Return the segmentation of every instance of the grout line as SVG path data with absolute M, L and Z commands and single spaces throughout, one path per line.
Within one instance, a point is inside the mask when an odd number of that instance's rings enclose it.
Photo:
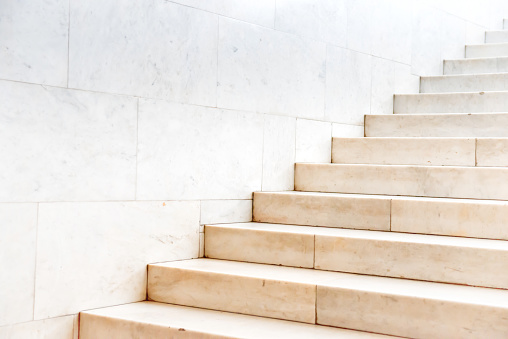
M 314 236 L 314 243 L 313 258 L 313 266 L 314 270 L 316 268 L 315 264 L 316 254 L 316 234 L 312 235 Z
M 139 143 L 139 98 L 137 99 L 136 118 L 136 158 L 135 177 L 135 190 L 134 199 L 136 202 L 137 198 L 138 180 L 138 163 Z
M 392 205 L 393 199 L 390 199 L 390 203 L 389 216 L 389 229 L 391 233 L 392 230 Z
M 475 138 L 475 167 L 476 167 L 478 163 L 477 158 L 477 148 L 478 138 Z
M 317 326 L 318 321 L 317 314 L 317 298 L 318 300 L 317 292 L 318 286 L 316 283 L 315 288 L 315 320 L 314 322 Z
M 34 277 L 33 298 L 33 304 L 32 321 L 36 320 L 35 319 L 35 300 L 36 290 L 37 270 L 37 261 L 38 241 L 39 220 L 39 203 L 37 203 L 36 216 L 36 225 L 35 246 L 35 252 L 34 273 Z

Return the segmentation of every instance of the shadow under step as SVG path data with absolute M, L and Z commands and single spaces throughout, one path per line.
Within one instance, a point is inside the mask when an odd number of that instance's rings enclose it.
M 390 338 L 386 336 L 369 333 L 293 322 L 217 311 L 147 301 L 81 312 L 80 315 L 80 339 L 105 339 L 118 338 L 127 339 L 150 338 L 268 338 L 280 338 L 284 337 L 305 339 L 310 338 L 348 338 L 361 339 Z
M 306 192 L 255 192 L 253 198 L 253 220 L 257 222 L 329 227 L 368 230 L 390 231 L 410 233 L 508 240 L 508 229 L 506 225 L 508 218 L 508 202 L 502 201 L 392 196 Z
M 260 223 L 239 223 L 237 224 L 205 225 L 205 257 L 217 259 L 308 268 L 323 270 L 389 277 L 497 288 L 508 289 L 508 241 L 478 239 L 372 231 Z
M 410 337 L 465 337 L 504 338 L 508 332 L 508 291 L 474 287 L 352 274 L 306 269 L 208 259 L 191 260 L 148 265 L 148 298 L 155 301 L 226 311 L 364 331 Z

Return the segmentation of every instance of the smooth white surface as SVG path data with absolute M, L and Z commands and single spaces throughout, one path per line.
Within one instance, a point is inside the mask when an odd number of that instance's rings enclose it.
M 0 279 L 0 326 L 29 321 L 33 319 L 35 272 L 37 212 L 37 204 L 21 204 L 7 203 L 0 205 L 0 266 L 3 272 Z
M 296 147 L 296 119 L 289 117 L 265 115 L 264 126 L 263 157 L 262 191 L 285 190 L 292 190 L 294 187 L 294 167 Z
M 35 83 L 59 86 L 67 86 L 67 60 L 68 42 L 69 4 L 68 0 L 47 0 L 42 3 L 38 1 L 2 1 L 0 15 L 0 74 L 0 78 Z
M 226 18 L 219 18 L 219 57 L 217 99 L 218 107 L 244 110 L 253 112 L 274 113 L 284 115 L 317 119 L 322 119 L 324 112 L 326 45 L 322 43 L 290 34 L 276 31 Z
M 252 220 L 252 200 L 203 200 L 201 203 L 201 211 L 200 224 L 230 223 L 235 222 L 244 222 Z
M 86 1 L 72 0 L 70 21 L 69 87 L 104 92 L 126 94 L 151 98 L 161 98 L 210 106 L 216 104 L 217 60 L 218 19 L 216 15 L 166 1 L 154 0 L 140 2 L 136 1 L 123 2 L 94 0 Z
M 492 91 L 508 91 L 508 73 L 501 73 L 497 74 L 487 74 L 465 75 L 451 75 L 445 76 L 423 77 L 421 79 L 421 87 L 420 89 L 421 93 L 473 92 Z
M 69 315 L 71 316 L 66 316 L 35 321 L 0 327 L 0 337 L 3 339 L 78 339 L 78 322 L 77 315 Z
M 252 192 L 261 189 L 263 133 L 263 115 L 174 103 L 160 100 L 140 100 L 139 109 L 137 182 L 137 199 L 142 200 L 216 199 L 250 199 Z
M 443 74 L 446 75 L 471 74 L 499 73 L 508 72 L 508 57 L 500 57 L 498 58 L 484 58 L 470 59 L 448 60 L 444 60 L 444 69 Z
M 331 162 L 331 124 L 327 122 L 313 121 L 311 120 L 297 119 L 296 124 L 296 151 L 295 162 Z
M 146 263 L 198 257 L 199 240 L 199 202 L 160 202 L 67 203 L 56 203 L 40 204 L 38 229 L 36 286 L 35 291 L 35 319 L 76 313 L 82 310 L 110 305 L 144 300 L 146 296 Z
M 0 177 L 0 201 L 5 202 L 69 201 L 84 200 L 88 201 L 127 200 L 134 199 L 135 187 L 136 153 L 136 106 L 138 101 L 134 98 L 79 91 L 4 81 L 0 81 L 0 156 L 3 165 Z

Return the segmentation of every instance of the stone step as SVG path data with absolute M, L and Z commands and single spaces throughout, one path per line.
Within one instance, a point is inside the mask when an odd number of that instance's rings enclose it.
M 477 58 L 500 57 L 508 57 L 508 43 L 491 43 L 489 44 L 467 45 L 466 46 L 465 54 L 466 58 Z
M 80 339 L 104 339 L 119 338 L 126 339 L 149 338 L 280 338 L 350 338 L 359 339 L 390 338 L 382 335 L 316 325 L 223 312 L 176 305 L 146 301 L 82 312 L 80 314 Z
M 342 193 L 377 194 L 426 197 L 485 199 L 508 200 L 508 168 L 494 167 L 467 167 L 433 166 L 388 165 L 328 164 L 296 163 L 295 168 L 295 191 L 302 191 Z
M 504 19 L 503 22 L 503 27 L 506 31 L 508 28 L 508 19 Z
M 508 241 L 411 234 L 318 227 L 257 223 L 240 223 L 236 224 L 205 225 L 205 257 L 209 258 L 247 262 L 310 268 L 322 270 L 429 281 L 508 289 Z
M 485 42 L 488 43 L 508 43 L 508 31 L 504 30 L 499 30 L 501 31 L 487 31 L 485 37 Z
M 504 338 L 508 332 L 508 291 L 504 290 L 418 281 L 307 269 L 208 259 L 189 260 L 148 265 L 148 297 L 155 301 L 296 321 L 408 337 L 458 337 Z
M 499 73 L 497 74 L 486 74 L 464 75 L 429 76 L 425 77 L 421 77 L 420 84 L 420 93 L 443 93 L 466 92 L 497 91 L 508 91 L 508 73 Z
M 508 72 L 508 57 L 502 57 L 500 58 L 481 58 L 467 59 L 449 60 L 445 60 L 444 63 L 443 74 L 446 75 L 473 74 L 498 73 L 504 73 Z
M 428 114 L 451 113 L 479 113 L 508 112 L 508 91 L 502 91 L 500 92 L 480 92 L 458 93 L 422 94 L 406 94 L 394 95 L 394 113 L 399 114 L 417 114 L 424 113 Z
M 262 223 L 288 224 L 369 230 L 391 231 L 409 233 L 508 240 L 508 228 L 506 224 L 508 217 L 508 201 L 436 198 L 397 196 L 306 192 L 255 192 L 253 198 L 253 220 Z
M 374 138 L 332 138 L 332 162 L 342 164 L 366 164 L 399 165 L 444 166 L 469 166 L 492 167 L 503 167 L 508 166 L 508 138 Z
M 386 115 L 365 115 L 365 135 L 368 137 L 471 137 L 501 138 L 508 137 L 508 114 L 504 113 L 498 114 L 463 114 L 454 113 L 450 114 L 408 114 Z

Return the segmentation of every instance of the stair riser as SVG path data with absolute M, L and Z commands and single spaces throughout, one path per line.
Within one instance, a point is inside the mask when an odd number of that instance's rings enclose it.
M 508 273 L 505 269 L 508 264 L 508 250 L 499 250 L 469 247 L 449 246 L 443 244 L 421 243 L 370 239 L 342 236 L 334 236 L 255 230 L 237 229 L 218 226 L 206 226 L 206 257 L 219 259 L 279 265 L 284 265 L 286 261 L 279 258 L 300 258 L 302 266 L 296 260 L 288 266 L 312 268 L 324 270 L 420 280 L 499 288 L 508 288 Z M 264 234 L 263 239 L 270 239 L 270 247 L 260 242 L 260 233 Z
M 436 165 L 475 166 L 475 139 L 451 139 L 447 138 L 437 139 L 400 138 L 402 139 L 390 138 L 333 138 L 332 143 L 332 162 L 342 164 L 366 164 L 421 165 Z
M 508 72 L 508 58 L 486 58 L 482 59 L 460 60 L 444 60 L 444 75 L 478 74 L 493 73 L 503 73 Z
M 466 58 L 478 58 L 499 57 L 504 57 L 508 56 L 508 44 L 484 44 L 482 45 L 472 45 L 466 46 Z
M 297 164 L 295 168 L 295 190 L 313 192 L 351 193 L 397 195 L 423 197 L 488 199 L 508 200 L 508 169 L 502 168 L 473 168 L 393 166 L 379 166 L 312 164 Z
M 495 112 L 508 112 L 508 92 L 480 92 L 476 93 L 461 93 L 439 94 L 429 94 L 397 95 L 394 96 L 394 113 L 407 114 L 413 114 L 424 113 L 428 114 L 441 113 L 472 113 Z
M 454 76 L 432 77 L 422 77 L 420 83 L 420 93 L 449 93 L 470 92 L 493 91 L 508 91 L 508 74 L 489 74 L 487 75 L 474 75 Z
M 486 36 L 485 41 L 487 43 L 508 43 L 508 31 L 492 31 L 490 32 L 486 32 Z
M 315 324 L 315 312 L 316 296 L 315 285 L 300 283 L 288 283 L 288 282 L 241 276 L 234 276 L 210 272 L 196 271 L 174 268 L 163 268 L 150 265 L 148 271 L 148 299 L 155 301 L 187 306 L 274 318 Z
M 508 137 L 508 114 L 449 114 L 445 115 L 367 115 L 365 118 L 365 135 L 368 137 L 488 137 Z
M 394 198 L 379 196 L 379 199 L 370 199 L 373 203 L 371 210 L 376 209 L 381 227 L 378 226 L 378 230 L 425 234 L 508 240 L 508 228 L 505 223 L 508 218 L 508 202 L 478 202 L 465 200 L 451 201 L 424 199 Z M 348 219 L 339 227 L 354 229 L 366 229 L 355 225 L 363 226 L 363 214 L 344 213 L 342 209 L 320 209 L 319 204 L 311 205 L 306 205 L 306 202 L 319 200 L 322 205 L 346 204 L 346 200 L 352 200 L 349 204 L 354 207 L 358 202 L 358 198 L 323 196 L 313 197 L 307 195 L 270 193 L 266 192 L 254 194 L 254 212 L 255 216 L 258 210 L 264 211 L 262 215 L 258 214 L 256 222 L 278 222 L 276 220 L 290 219 L 294 214 L 299 213 L 300 225 L 333 227 L 326 221 Z M 279 223 L 288 224 L 297 224 L 289 221 Z M 326 215 L 326 219 L 322 219 L 321 215 Z M 375 229 L 375 223 L 369 226 Z M 381 205 L 388 207 L 382 208 L 377 207 Z
M 329 287 L 318 286 L 317 293 L 317 320 L 318 324 L 340 327 L 345 327 L 414 338 L 505 338 L 508 331 L 508 309 L 504 309 L 477 305 L 448 302 L 438 300 L 418 298 Z
M 390 201 L 386 199 L 354 198 L 329 197 L 311 196 L 281 195 L 274 193 L 254 193 L 253 206 L 253 220 L 258 222 L 306 225 L 363 229 L 376 230 L 390 230 Z

